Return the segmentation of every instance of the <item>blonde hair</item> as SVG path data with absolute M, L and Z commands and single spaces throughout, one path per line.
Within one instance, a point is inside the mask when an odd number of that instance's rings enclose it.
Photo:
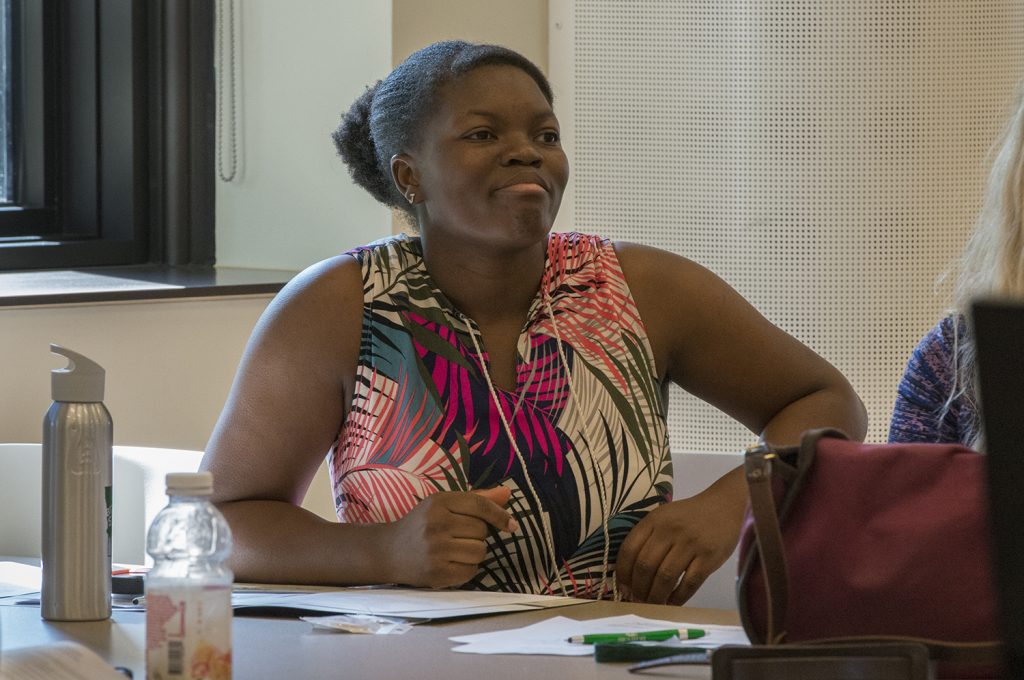
M 965 247 L 960 261 L 958 278 L 954 290 L 954 351 L 953 356 L 956 383 L 940 416 L 940 420 L 946 415 L 953 400 L 960 397 L 971 415 L 971 422 L 963 424 L 966 444 L 980 451 L 984 446 L 979 420 L 975 387 L 975 356 L 974 343 L 969 333 L 961 332 L 972 300 L 982 297 L 1024 298 L 1024 80 L 1018 88 L 1016 108 L 994 148 L 996 152 L 989 175 L 983 207 L 976 227 Z

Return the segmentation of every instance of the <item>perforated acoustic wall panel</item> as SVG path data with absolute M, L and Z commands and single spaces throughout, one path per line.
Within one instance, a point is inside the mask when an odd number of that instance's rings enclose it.
M 834 363 L 851 381 L 870 410 L 869 442 L 885 439 L 898 380 L 912 349 L 948 305 L 949 286 L 936 283 L 957 257 L 979 209 L 989 153 L 1009 109 L 1017 80 L 1024 74 L 1024 2 L 977 0 L 842 1 L 832 0 L 551 0 L 551 69 L 573 169 L 573 185 L 558 228 L 575 228 L 665 248 L 702 263 L 728 281 L 769 318 Z M 669 416 L 672 450 L 738 451 L 752 435 L 715 409 L 673 387 Z

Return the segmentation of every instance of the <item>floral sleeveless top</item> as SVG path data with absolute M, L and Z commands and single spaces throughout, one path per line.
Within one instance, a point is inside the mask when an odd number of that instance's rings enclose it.
M 647 336 L 610 241 L 570 232 L 550 234 L 542 282 L 518 341 L 515 392 L 496 387 L 496 405 L 482 367 L 488 360 L 478 327 L 447 300 L 426 271 L 419 239 L 401 236 L 349 251 L 361 263 L 364 292 L 363 328 L 355 391 L 349 413 L 329 457 L 337 514 L 342 522 L 376 523 L 398 520 L 430 493 L 505 486 L 513 490 L 508 509 L 521 527 L 515 535 L 491 531 L 486 559 L 466 588 L 598 597 L 609 589 L 618 548 L 631 528 L 650 510 L 671 499 L 671 467 L 664 405 Z M 508 431 L 513 432 L 520 454 L 510 445 Z M 477 354 L 472 331 L 483 357 Z

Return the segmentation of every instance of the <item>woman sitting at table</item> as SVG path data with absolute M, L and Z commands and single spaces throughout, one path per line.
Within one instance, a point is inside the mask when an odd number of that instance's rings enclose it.
M 1023 81 L 1019 89 L 1017 107 L 1005 128 L 989 176 L 983 211 L 961 258 L 952 311 L 927 333 L 912 353 L 899 385 L 889 432 L 889 442 L 920 442 L 961 443 L 977 450 L 984 450 L 975 387 L 975 358 L 974 343 L 966 323 L 966 314 L 973 299 L 988 296 L 1024 299 L 1024 85 Z
M 237 538 L 232 565 L 241 580 L 335 584 L 393 583 L 598 597 L 623 595 L 639 601 L 682 603 L 727 559 L 736 544 L 746 503 L 745 483 L 739 468 L 693 498 L 671 501 L 672 477 L 665 416 L 668 383 L 673 382 L 716 405 L 774 444 L 792 444 L 808 427 L 833 426 L 863 438 L 864 408 L 846 380 L 826 361 L 767 321 L 718 277 L 685 258 L 653 248 L 551 230 L 569 173 L 547 79 L 530 60 L 502 47 L 453 41 L 434 44 L 414 54 L 352 104 L 334 138 L 354 180 L 381 202 L 407 212 L 419 236 L 387 238 L 308 268 L 278 294 L 254 332 L 203 463 L 216 477 L 216 498 Z M 339 524 L 325 521 L 298 507 L 320 462 L 328 450 Z

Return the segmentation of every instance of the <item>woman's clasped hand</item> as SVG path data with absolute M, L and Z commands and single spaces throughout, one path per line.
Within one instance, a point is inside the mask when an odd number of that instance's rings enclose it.
M 458 586 L 470 580 L 486 557 L 486 540 L 492 530 L 515 534 L 519 525 L 504 507 L 512 494 L 507 487 L 495 487 L 490 489 L 468 492 L 439 492 L 428 496 L 403 517 L 394 523 L 395 530 L 391 536 L 392 545 L 389 551 L 396 557 L 393 564 L 394 577 L 384 580 L 433 588 Z

